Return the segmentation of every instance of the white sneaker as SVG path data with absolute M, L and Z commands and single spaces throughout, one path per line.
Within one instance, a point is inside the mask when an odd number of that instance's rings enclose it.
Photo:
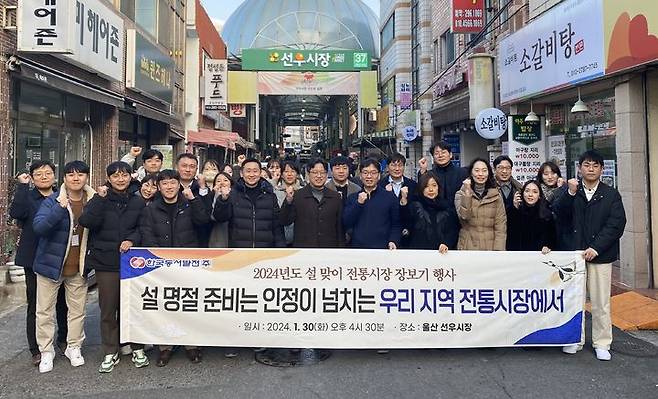
M 55 353 L 53 352 L 42 352 L 41 355 L 41 361 L 39 364 L 39 372 L 41 373 L 45 373 L 49 372 L 53 370 L 53 363 L 55 355 Z
M 80 347 L 75 347 L 67 346 L 66 351 L 65 349 L 64 354 L 70 361 L 71 366 L 76 367 L 82 366 L 85 362 L 83 356 L 82 356 Z
M 609 350 L 604 349 L 600 348 L 595 348 L 595 352 L 597 359 L 603 361 L 607 361 L 611 360 L 611 355 L 609 351 Z
M 570 354 L 572 355 L 577 353 L 580 349 L 579 350 L 579 345 L 575 344 L 574 345 L 570 345 L 562 347 L 562 352 L 566 354 Z
M 120 354 L 123 356 L 127 356 L 132 355 L 133 352 L 130 344 L 128 344 L 120 347 Z

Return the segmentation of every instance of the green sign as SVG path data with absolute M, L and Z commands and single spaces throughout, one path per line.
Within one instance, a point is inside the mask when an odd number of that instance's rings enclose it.
M 349 50 L 301 50 L 279 49 L 242 49 L 242 70 L 265 71 L 352 71 L 371 70 L 371 58 L 368 52 Z
M 512 138 L 513 140 L 525 145 L 530 145 L 536 142 L 541 141 L 541 128 L 539 123 L 529 123 L 525 122 L 525 118 L 524 114 L 519 116 L 512 116 Z

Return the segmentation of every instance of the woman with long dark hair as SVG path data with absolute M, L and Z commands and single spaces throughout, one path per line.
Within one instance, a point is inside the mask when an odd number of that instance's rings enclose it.
M 540 183 L 534 179 L 525 183 L 520 193 L 515 194 L 513 206 L 508 215 L 510 219 L 509 223 L 508 238 L 508 250 L 517 251 L 541 251 L 545 254 L 551 251 L 555 246 L 555 222 L 548 202 L 544 197 Z
M 543 193 L 543 196 L 551 207 L 557 201 L 567 192 L 567 185 L 561 174 L 559 167 L 553 162 L 549 161 L 542 164 L 538 171 L 537 180 Z M 554 249 L 559 250 L 570 250 L 573 238 L 573 230 L 570 220 L 559 220 L 553 211 L 553 217 L 555 229 L 555 234 L 556 240 Z
M 475 158 L 468 167 L 468 177 L 464 180 L 461 189 L 455 194 L 455 207 L 462 226 L 459 235 L 458 250 L 479 250 L 486 251 L 497 250 L 502 251 L 506 249 L 506 223 L 507 219 L 504 202 L 498 190 L 490 164 L 482 158 Z
M 453 204 L 446 200 L 440 198 L 439 178 L 432 170 L 421 175 L 416 190 L 415 200 L 402 208 L 409 220 L 410 234 L 409 247 L 413 249 L 425 249 L 438 250 L 442 253 L 448 252 L 448 243 L 455 241 L 456 229 L 450 225 L 454 219 L 450 216 L 454 214 Z

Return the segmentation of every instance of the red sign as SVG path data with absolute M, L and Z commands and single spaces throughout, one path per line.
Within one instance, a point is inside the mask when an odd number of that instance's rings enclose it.
M 233 118 L 241 118 L 246 117 L 246 109 L 245 104 L 229 104 L 229 116 Z
M 484 27 L 485 19 L 484 0 L 452 0 L 452 6 L 451 10 L 452 16 L 452 22 L 451 31 L 454 33 L 477 33 Z

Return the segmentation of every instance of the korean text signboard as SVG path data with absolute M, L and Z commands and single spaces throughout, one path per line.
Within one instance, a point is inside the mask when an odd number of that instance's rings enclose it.
M 123 71 L 125 44 L 125 32 L 123 19 L 115 10 L 98 0 L 85 0 L 67 1 L 39 0 L 40 7 L 34 8 L 34 0 L 22 0 L 20 7 L 18 50 L 25 51 L 60 54 L 66 61 L 116 81 L 123 81 Z M 42 26 L 46 18 L 50 27 L 46 28 Z
M 496 108 L 489 108 L 479 111 L 475 120 L 475 126 L 476 130 L 480 136 L 486 139 L 495 139 L 501 137 L 507 130 L 507 116 L 500 110 Z
M 19 51 L 30 52 L 63 53 L 73 53 L 73 46 L 74 40 L 72 19 L 75 14 L 75 6 L 73 2 L 69 1 L 35 0 L 18 0 L 17 19 L 17 45 Z
M 478 33 L 484 27 L 485 21 L 484 0 L 451 0 L 451 19 L 452 23 L 451 28 L 452 33 Z
M 204 104 L 204 110 L 228 111 L 227 98 L 227 60 L 211 59 L 207 59 L 204 68 L 205 93 Z
M 229 107 L 229 114 L 231 118 L 242 118 L 246 117 L 246 108 L 245 104 L 230 104 Z
M 134 249 L 121 256 L 121 342 L 154 342 L 177 345 L 307 348 L 396 348 L 477 347 L 551 345 L 560 346 L 579 342 L 583 315 L 585 264 L 579 252 L 553 252 L 547 255 L 536 252 L 501 252 L 455 251 L 439 256 L 436 251 L 351 250 L 347 258 L 343 249 Z
M 513 162 L 513 176 L 521 183 L 536 179 L 539 168 L 544 161 L 545 155 L 545 142 L 542 138 L 541 127 L 541 123 L 525 123 L 525 115 L 516 115 L 510 117 L 511 120 L 509 132 L 509 155 Z
M 128 63 L 126 69 L 126 86 L 142 92 L 144 94 L 169 104 L 173 103 L 174 73 L 174 61 L 164 52 L 138 32 L 132 29 L 128 31 L 128 41 L 131 45 L 128 50 Z
M 563 2 L 527 26 L 502 40 L 499 47 L 498 63 L 500 75 L 500 90 L 501 102 L 505 104 L 541 93 L 556 90 L 561 87 L 589 80 L 604 74 L 603 17 L 602 0 L 575 0 Z
M 364 51 L 344 50 L 301 50 L 279 49 L 242 49 L 242 70 L 269 71 L 352 71 L 371 70 L 371 61 L 370 54 Z

